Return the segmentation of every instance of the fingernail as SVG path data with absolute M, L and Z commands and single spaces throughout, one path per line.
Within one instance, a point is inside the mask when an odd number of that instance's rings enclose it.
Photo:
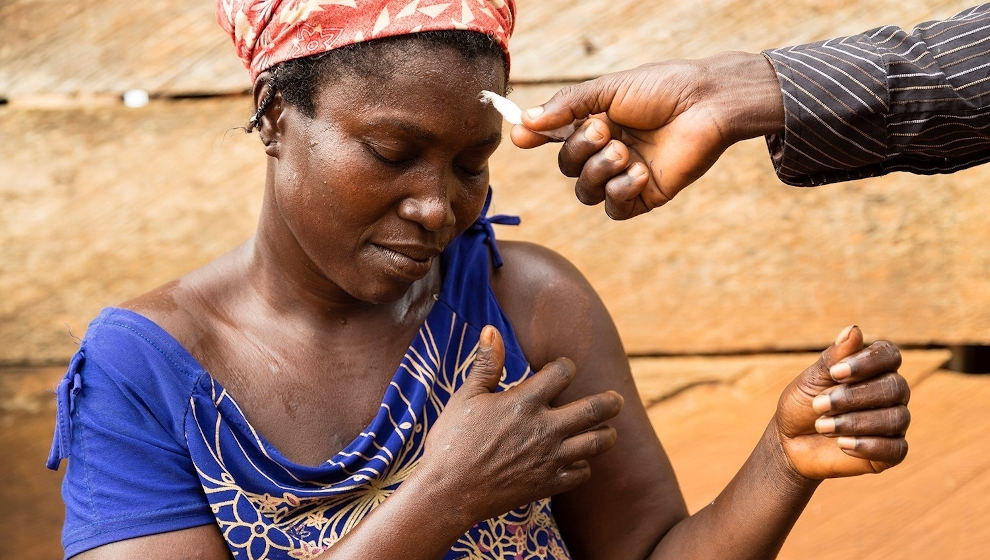
M 818 433 L 823 434 L 827 434 L 835 432 L 835 422 L 834 418 L 830 417 L 820 417 L 815 422 L 815 428 Z
M 480 346 L 484 348 L 491 348 L 494 339 L 494 335 L 495 329 L 491 325 L 487 325 L 481 330 L 480 341 Z
M 836 382 L 846 379 L 851 376 L 851 366 L 846 362 L 840 362 L 830 367 L 829 370 L 830 375 Z
M 835 340 L 835 345 L 839 345 L 846 341 L 851 333 L 851 331 L 857 326 L 854 324 L 848 326 L 839 333 Z
M 831 409 L 831 397 L 827 394 L 817 396 L 813 399 L 812 406 L 814 411 L 820 414 L 827 412 Z
M 613 161 L 617 161 L 621 160 L 622 156 L 617 147 L 615 143 L 610 143 L 606 149 L 606 157 Z
M 540 106 L 530 108 L 525 111 L 526 115 L 531 119 L 536 119 L 544 113 L 544 107 Z
M 645 176 L 648 172 L 646 166 L 639 163 L 635 163 L 629 170 L 629 174 L 631 177 L 638 178 Z
M 597 143 L 604 139 L 604 136 L 598 128 L 598 126 L 592 123 L 588 125 L 585 129 L 584 134 L 587 140 Z
M 837 437 L 837 444 L 841 449 L 852 450 L 856 449 L 857 443 L 857 438 L 847 436 Z

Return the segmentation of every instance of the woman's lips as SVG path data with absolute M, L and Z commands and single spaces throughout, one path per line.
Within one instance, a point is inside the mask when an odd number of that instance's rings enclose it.
M 441 252 L 424 246 L 414 245 L 381 245 L 374 242 L 373 246 L 392 270 L 407 279 L 414 281 L 422 278 L 430 271 L 434 258 Z

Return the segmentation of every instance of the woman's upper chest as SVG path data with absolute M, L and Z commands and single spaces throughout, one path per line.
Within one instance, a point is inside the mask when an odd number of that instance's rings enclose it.
M 191 351 L 209 373 L 233 398 L 249 423 L 284 456 L 295 463 L 313 466 L 322 463 L 344 448 L 364 430 L 378 411 L 382 398 L 418 328 L 372 329 L 356 326 L 350 331 L 341 331 L 300 341 L 269 328 L 264 338 L 234 329 L 219 329 L 204 338 Z
M 301 325 L 285 318 L 269 317 L 258 311 L 246 311 L 247 318 L 230 315 L 219 316 L 213 311 L 191 303 L 177 292 L 164 299 L 161 295 L 139 298 L 123 305 L 156 323 L 169 333 L 230 396 L 251 426 L 290 461 L 306 465 L 317 465 L 327 460 L 354 440 L 375 416 L 386 389 L 425 318 L 389 326 L 378 322 L 350 321 L 320 328 L 311 324 Z

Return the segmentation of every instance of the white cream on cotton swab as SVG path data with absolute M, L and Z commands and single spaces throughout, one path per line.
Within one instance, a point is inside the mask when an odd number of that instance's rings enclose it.
M 522 109 L 512 101 L 496 93 L 486 90 L 482 90 L 478 98 L 484 103 L 490 104 L 500 113 L 507 122 L 514 125 L 522 125 Z M 559 128 L 547 131 L 532 131 L 555 140 L 562 141 L 569 137 L 576 129 L 577 124 L 573 122 L 569 124 Z

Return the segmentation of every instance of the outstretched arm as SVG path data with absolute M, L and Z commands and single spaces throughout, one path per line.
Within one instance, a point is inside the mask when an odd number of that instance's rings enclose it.
M 534 367 L 563 354 L 571 357 L 577 366 L 576 379 L 561 396 L 564 401 L 610 388 L 622 394 L 626 403 L 621 413 L 609 423 L 619 433 L 614 449 L 591 460 L 591 478 L 586 484 L 554 498 L 554 511 L 574 558 L 605 558 L 628 559 L 659 558 L 749 559 L 773 557 L 822 479 L 876 472 L 900 462 L 906 453 L 907 385 L 896 372 L 900 353 L 889 343 L 877 343 L 863 351 L 860 329 L 849 327 L 821 357 L 786 388 L 764 434 L 736 476 L 712 504 L 689 517 L 672 469 L 638 396 L 618 334 L 601 301 L 576 269 L 560 256 L 530 244 L 501 243 L 505 265 L 495 274 L 496 293 Z
M 587 205 L 605 201 L 605 210 L 613 219 L 626 219 L 659 207 L 705 173 L 733 142 L 766 135 L 776 172 L 783 183 L 804 186 L 857 179 L 897 171 L 944 174 L 990 160 L 990 82 L 987 70 L 990 4 L 982 4 L 946 20 L 921 24 L 909 33 L 895 26 L 885 26 L 856 35 L 800 46 L 768 50 L 764 54 L 726 53 L 698 60 L 666 61 L 604 76 L 559 90 L 547 103 L 524 112 L 523 125 L 512 128 L 513 143 L 528 149 L 548 141 L 532 130 L 550 130 L 576 120 L 589 118 L 560 148 L 560 171 L 577 179 L 576 196 Z

